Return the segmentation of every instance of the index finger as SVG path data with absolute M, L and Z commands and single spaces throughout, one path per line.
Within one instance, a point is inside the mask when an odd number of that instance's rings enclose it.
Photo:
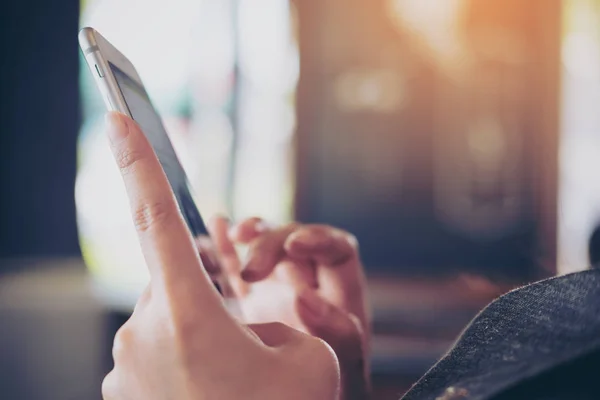
M 210 313 L 212 318 L 226 312 L 219 297 L 202 265 L 191 235 L 178 208 L 173 192 L 161 165 L 148 140 L 133 120 L 119 113 L 107 114 L 108 134 L 112 150 L 125 184 L 130 203 L 134 223 L 150 274 L 154 293 L 165 293 L 168 302 L 176 306 L 169 309 L 189 315 L 194 310 Z
M 276 230 L 269 230 L 264 233 L 253 241 L 249 246 L 246 262 L 242 269 L 242 278 L 248 282 L 256 282 L 262 280 L 271 274 L 277 265 L 285 256 L 284 243 L 287 237 L 295 228 L 297 224 L 290 224 Z

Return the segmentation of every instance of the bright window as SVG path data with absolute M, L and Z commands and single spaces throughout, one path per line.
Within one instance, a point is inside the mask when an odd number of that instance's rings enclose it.
M 298 52 L 293 26 L 293 10 L 287 0 L 226 0 L 222 1 L 196 0 L 88 0 L 82 2 L 81 26 L 93 26 L 129 58 L 136 67 L 164 121 L 175 148 L 192 184 L 202 214 L 207 218 L 216 213 L 225 213 L 235 219 L 258 214 L 277 223 L 291 219 L 293 186 L 292 139 L 295 123 L 294 100 L 299 70 Z M 100 282 L 120 296 L 136 296 L 144 285 L 147 277 L 130 218 L 124 190 L 102 133 L 105 107 L 82 58 L 81 86 L 84 116 L 79 145 L 79 166 L 76 193 L 81 243 L 86 261 Z

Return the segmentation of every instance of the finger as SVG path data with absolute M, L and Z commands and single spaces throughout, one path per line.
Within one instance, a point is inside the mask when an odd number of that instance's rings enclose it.
M 165 294 L 172 317 L 183 321 L 188 320 L 197 312 L 211 316 L 212 326 L 226 320 L 227 312 L 202 265 L 195 245 L 179 210 L 170 185 L 156 155 L 147 139 L 133 120 L 119 113 L 111 113 L 107 115 L 108 131 L 111 147 L 125 184 L 131 207 L 134 221 L 143 253 L 150 273 L 153 287 L 153 295 Z
M 318 288 L 317 278 L 315 269 L 310 263 L 300 262 L 284 258 L 284 259 L 277 264 L 277 267 L 274 271 L 274 276 L 276 277 L 277 281 L 290 286 L 295 292 L 299 293 L 307 288 L 311 288 L 315 289 Z
M 357 242 L 354 236 L 344 231 L 323 225 L 307 225 L 290 234 L 285 243 L 285 250 L 290 257 L 300 259 L 310 259 L 315 261 L 316 263 L 331 266 L 335 266 L 343 264 L 357 257 Z
M 271 322 L 273 323 L 253 324 L 248 325 L 248 327 L 260 340 L 264 344 L 269 347 L 279 347 L 296 343 L 302 341 L 306 336 L 302 333 L 280 322 Z
M 357 241 L 354 236 L 344 231 L 326 225 L 308 225 L 299 228 L 286 239 L 284 246 L 287 256 L 294 260 L 309 262 L 317 265 L 316 274 L 321 293 L 327 298 L 336 300 L 334 304 L 350 307 L 351 303 L 356 303 L 363 300 L 357 295 L 361 293 L 365 280 L 360 261 Z
M 219 263 L 217 258 L 216 251 L 210 237 L 206 236 L 200 236 L 194 239 L 199 252 L 202 263 L 207 272 L 211 275 L 219 273 L 220 271 Z
M 242 278 L 248 282 L 254 282 L 262 280 L 271 274 L 277 264 L 285 255 L 283 245 L 288 235 L 296 228 L 295 224 L 291 224 L 282 228 L 264 233 L 252 242 L 249 247 L 246 260 L 242 268 Z
M 224 217 L 218 216 L 211 219 L 208 225 L 208 229 L 217 252 L 220 263 L 221 269 L 231 288 L 235 296 L 239 298 L 246 296 L 249 290 L 246 282 L 241 277 L 241 263 L 234 245 L 228 236 L 229 226 L 229 220 Z
M 147 285 L 142 293 L 133 309 L 132 316 L 134 316 L 141 312 L 147 307 L 150 302 L 152 294 L 151 293 L 151 286 Z
M 359 323 L 346 312 L 330 303 L 318 295 L 316 291 L 308 289 L 300 293 L 297 299 L 297 311 L 303 322 L 312 334 L 319 337 L 327 342 L 336 352 L 340 352 L 344 359 L 351 359 L 355 360 L 362 359 L 363 355 L 363 349 L 362 340 L 363 330 Z
M 254 218 L 249 218 L 233 226 L 229 232 L 230 239 L 237 243 L 243 244 L 247 244 L 262 234 L 272 229 L 265 221 L 257 217 L 252 217 Z
M 116 400 L 124 397 L 121 391 L 121 386 L 118 381 L 120 381 L 118 372 L 114 369 L 103 379 L 101 387 L 101 392 L 103 400 Z
M 365 342 L 364 330 L 358 318 L 344 311 L 323 299 L 313 290 L 305 290 L 299 295 L 296 306 L 300 317 L 310 333 L 322 339 L 332 347 L 338 357 L 342 381 L 342 391 L 345 399 L 364 399 L 369 392 L 368 371 L 364 348 Z

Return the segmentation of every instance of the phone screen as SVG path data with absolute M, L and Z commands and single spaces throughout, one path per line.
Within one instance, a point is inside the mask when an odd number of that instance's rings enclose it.
M 151 144 L 163 168 L 177 200 L 180 209 L 194 237 L 208 232 L 193 199 L 186 175 L 177 157 L 171 142 L 167 134 L 161 119 L 151 102 L 145 88 L 111 63 L 109 63 L 111 69 L 132 117 L 139 125 Z

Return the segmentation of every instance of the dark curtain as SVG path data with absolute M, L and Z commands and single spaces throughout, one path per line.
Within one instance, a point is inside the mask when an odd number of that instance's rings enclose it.
M 29 1 L 11 0 L 0 2 L 0 134 L 0 258 L 19 257 L 71 256 L 79 254 L 75 221 L 74 184 L 76 168 L 76 140 L 80 121 L 78 83 L 78 58 L 77 35 L 79 12 L 79 0 L 46 1 L 42 0 Z

